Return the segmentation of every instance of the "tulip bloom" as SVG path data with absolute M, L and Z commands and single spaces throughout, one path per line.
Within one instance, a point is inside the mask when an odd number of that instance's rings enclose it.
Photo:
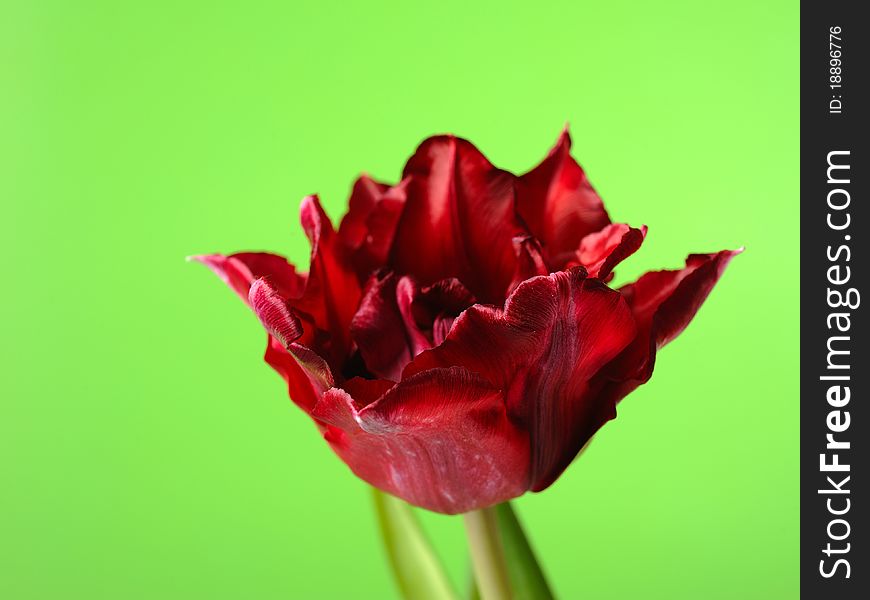
M 495 167 L 468 141 L 448 135 L 426 139 L 408 162 L 398 185 L 386 185 L 363 175 L 354 184 L 347 213 L 336 232 L 314 195 L 303 200 L 300 219 L 311 244 L 310 268 L 304 275 L 277 254 L 255 253 L 198 256 L 252 308 L 269 335 L 265 360 L 285 379 L 291 399 L 311 417 L 337 455 L 362 479 L 415 505 L 443 513 L 464 513 L 551 486 L 595 432 L 616 414 L 616 403 L 651 377 L 657 352 L 687 326 L 737 251 L 690 255 L 683 269 L 650 272 L 617 290 L 608 286 L 615 267 L 641 247 L 647 229 L 612 222 L 580 166 L 570 157 L 570 138 L 566 130 L 544 161 L 521 177 Z

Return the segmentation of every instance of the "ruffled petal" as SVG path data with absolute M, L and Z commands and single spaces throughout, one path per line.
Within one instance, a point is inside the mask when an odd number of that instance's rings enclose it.
M 339 372 L 352 349 L 349 331 L 351 321 L 359 303 L 361 292 L 357 277 L 346 259 L 343 248 L 316 196 L 308 196 L 302 202 L 300 213 L 302 225 L 311 245 L 310 267 L 307 276 L 297 274 L 293 266 L 281 257 L 265 253 L 240 253 L 229 256 L 211 255 L 192 257 L 212 269 L 241 297 L 247 302 L 251 283 L 258 278 L 265 279 L 288 304 L 303 323 L 303 331 L 298 342 L 313 349 L 327 360 L 334 372 Z
M 303 199 L 301 210 L 302 225 L 312 245 L 309 275 L 302 276 L 282 257 L 265 253 L 242 253 L 229 256 L 213 255 L 194 257 L 212 270 L 252 307 L 270 334 L 265 359 L 287 382 L 291 399 L 309 412 L 323 392 L 334 385 L 333 373 L 339 372 L 351 348 L 349 333 L 350 322 L 358 304 L 360 292 L 356 276 L 345 261 L 335 233 L 316 197 Z
M 577 263 L 585 267 L 590 277 L 598 278 L 606 281 L 612 273 L 614 267 L 639 249 L 645 238 L 647 231 L 646 225 L 638 229 L 624 224 L 610 224 L 598 232 L 590 234 L 584 237 L 576 254 Z
M 310 412 L 322 393 L 334 385 L 334 380 L 329 367 L 324 360 L 308 347 L 296 342 L 302 336 L 305 329 L 314 329 L 313 324 L 304 325 L 291 306 L 293 297 L 299 296 L 306 280 L 282 257 L 263 253 L 242 253 L 229 256 L 217 255 L 198 256 L 193 258 L 207 266 L 232 288 L 253 310 L 269 334 L 265 359 L 286 381 L 291 399 L 305 411 Z M 291 296 L 286 297 L 280 290 Z
M 474 303 L 474 298 L 458 280 L 453 279 L 443 280 L 422 288 L 408 276 L 400 277 L 393 272 L 383 271 L 372 276 L 367 285 L 359 308 L 352 321 L 351 334 L 359 349 L 368 372 L 383 379 L 398 381 L 405 366 L 417 355 L 442 341 L 456 316 Z
M 431 285 L 422 288 L 411 304 L 411 311 L 418 326 L 431 342 L 430 347 L 441 344 L 450 330 L 455 319 L 460 313 L 475 303 L 475 298 L 470 292 L 458 279 L 452 278 L 438 281 Z
M 303 329 L 300 321 L 288 304 L 287 300 L 280 295 L 265 279 L 257 279 L 251 284 L 248 296 L 248 302 L 269 334 L 275 338 L 285 347 L 299 338 L 302 334 Z
M 467 288 L 456 278 L 448 278 L 423 287 L 416 298 L 413 306 L 418 322 L 430 322 L 438 313 L 445 313 L 457 316 L 464 310 L 476 302 L 475 298 Z
M 303 200 L 300 213 L 302 224 L 311 245 L 311 258 L 309 274 L 303 295 L 291 304 L 297 312 L 310 316 L 317 329 L 327 335 L 306 341 L 328 361 L 334 372 L 338 372 L 351 351 L 350 324 L 359 305 L 361 294 L 360 286 L 356 275 L 346 260 L 338 238 L 328 218 L 324 212 L 316 196 L 309 196 Z
M 351 334 L 359 349 L 368 371 L 378 377 L 398 382 L 405 365 L 420 352 L 430 347 L 430 343 L 419 329 L 411 312 L 411 304 L 418 291 L 412 281 L 391 272 L 384 272 L 372 276 L 367 285 L 363 298 L 351 324 Z
M 571 139 L 566 128 L 549 155 L 535 168 L 518 178 L 517 185 L 516 210 L 525 222 L 532 234 L 541 241 L 545 257 L 552 271 L 561 270 L 571 258 L 584 237 L 601 229 L 611 222 L 601 200 L 589 182 L 583 170 L 570 154 Z
M 621 288 L 620 292 L 626 300 L 638 325 L 638 334 L 632 342 L 601 374 L 606 383 L 602 392 L 617 402 L 651 377 L 657 351 L 678 336 L 692 320 L 734 256 L 742 252 L 741 248 L 735 251 L 723 251 L 713 254 L 695 254 L 688 256 L 684 269 L 648 272 L 636 281 Z
M 533 277 L 543 275 L 549 274 L 549 270 L 544 261 L 540 244 L 537 239 L 531 236 L 518 236 L 513 239 L 516 261 L 514 277 L 509 290 L 511 292 L 520 284 L 524 281 Z
M 282 345 L 280 341 L 270 335 L 268 339 L 264 360 L 268 364 L 283 377 L 288 387 L 288 393 L 292 401 L 309 414 L 324 392 L 334 386 L 335 382 L 330 368 L 326 361 L 315 352 L 306 346 L 296 343 L 291 343 L 286 346 Z
M 396 287 L 396 298 L 398 310 L 404 325 L 412 358 L 433 345 L 423 332 L 415 316 L 414 305 L 422 295 L 420 288 L 410 277 L 405 276 L 398 279 Z M 396 374 L 400 376 L 401 368 Z
M 372 272 L 386 264 L 393 241 L 396 227 L 405 204 L 407 179 L 394 186 L 389 186 L 375 181 L 363 174 L 354 184 L 350 199 L 348 212 L 342 220 L 338 233 L 339 238 L 348 249 L 351 261 L 361 282 L 365 282 Z
M 587 279 L 583 268 L 531 279 L 521 284 L 506 302 L 504 310 L 476 304 L 457 319 L 443 344 L 421 354 L 404 371 L 405 378 L 428 369 L 458 365 L 478 374 L 505 393 L 511 417 L 530 432 L 532 453 L 529 487 L 537 491 L 548 486 L 560 474 L 601 423 L 599 414 L 611 414 L 600 403 L 589 383 L 602 367 L 618 355 L 635 336 L 636 330 L 633 318 L 622 296 L 596 280 Z
M 246 252 L 229 255 L 216 254 L 192 256 L 188 259 L 202 263 L 210 269 L 247 303 L 249 290 L 252 281 L 257 278 L 265 278 L 284 298 L 298 298 L 304 291 L 307 276 L 297 273 L 294 266 L 283 257 L 275 254 Z
M 354 405 L 358 410 L 372 403 L 380 398 L 396 385 L 396 382 L 382 379 L 367 379 L 360 377 L 355 377 L 345 381 L 340 387 L 353 398 Z
M 515 236 L 528 234 L 516 217 L 514 197 L 514 175 L 496 168 L 468 141 L 451 136 L 437 136 L 424 141 L 405 167 L 404 176 L 409 178 L 406 203 L 396 233 L 390 262 L 400 274 L 409 274 L 424 286 L 445 278 L 458 277 L 480 301 L 502 303 L 514 275 L 515 258 L 512 240 Z
M 382 195 L 389 189 L 389 185 L 375 181 L 364 173 L 354 182 L 348 204 L 348 211 L 342 219 L 338 232 L 339 237 L 350 249 L 357 249 L 363 244 L 368 233 L 366 221 Z
M 373 485 L 418 506 L 441 513 L 457 514 L 502 502 L 522 494 L 526 490 L 528 477 L 529 437 L 514 425 L 508 416 L 502 393 L 480 377 L 459 367 L 422 372 L 401 382 L 378 399 L 363 406 L 344 390 L 335 388 L 328 390 L 314 409 L 313 416 L 327 425 L 325 437 L 334 450 L 356 475 Z

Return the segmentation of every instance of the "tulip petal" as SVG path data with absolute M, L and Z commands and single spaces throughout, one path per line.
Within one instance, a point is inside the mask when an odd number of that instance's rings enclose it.
M 264 253 L 242 253 L 229 256 L 219 254 L 191 257 L 207 266 L 232 288 L 254 311 L 269 333 L 265 359 L 286 381 L 291 399 L 305 411 L 309 413 L 323 392 L 335 384 L 327 363 L 309 348 L 294 341 L 302 335 L 305 328 L 299 318 L 290 307 L 292 297 L 300 295 L 306 280 L 304 276 L 296 274 L 295 270 L 283 257 Z M 280 292 L 290 293 L 290 299 Z M 308 325 L 313 330 L 313 324 Z
M 372 403 L 380 398 L 396 385 L 396 382 L 382 379 L 367 379 L 360 377 L 355 377 L 345 381 L 340 387 L 353 398 L 355 406 L 360 409 Z
M 341 239 L 349 248 L 356 249 L 362 245 L 368 232 L 366 221 L 383 193 L 389 189 L 388 185 L 376 181 L 364 173 L 354 182 L 348 204 L 348 211 L 342 219 L 339 227 L 338 234 Z
M 458 318 L 443 344 L 421 354 L 404 371 L 405 378 L 429 369 L 459 365 L 479 374 L 494 386 L 504 391 L 512 418 L 528 427 L 531 436 L 532 450 L 529 487 L 537 491 L 549 485 L 570 462 L 598 426 L 603 409 L 588 383 L 603 366 L 616 356 L 634 339 L 636 330 L 632 316 L 622 296 L 597 280 L 587 279 L 582 267 L 531 279 L 521 284 L 506 302 L 504 310 L 484 305 L 473 305 Z
M 265 362 L 283 377 L 288 387 L 288 393 L 292 401 L 309 414 L 324 392 L 335 385 L 334 379 L 329 366 L 323 358 L 306 346 L 296 343 L 290 343 L 285 347 L 274 337 L 270 335 L 268 339 L 267 347 L 264 358 Z
M 405 204 L 407 179 L 394 186 L 389 186 L 376 182 L 364 174 L 354 184 L 350 199 L 348 212 L 342 220 L 338 233 L 340 239 L 350 252 L 351 260 L 361 282 L 365 282 L 374 270 L 386 264 L 398 222 Z
M 475 298 L 467 288 L 456 278 L 447 278 L 423 287 L 417 299 L 421 308 L 427 308 L 432 314 L 443 312 L 457 315 L 470 306 L 475 303 Z M 424 317 L 424 321 L 429 320 Z
M 511 292 L 520 284 L 524 281 L 533 277 L 541 275 L 546 275 L 550 272 L 544 261 L 540 244 L 537 239 L 531 236 L 517 236 L 513 241 L 516 258 L 515 274 L 511 285 L 509 289 Z
M 615 266 L 639 249 L 647 233 L 647 229 L 645 225 L 639 229 L 631 227 L 625 224 L 610 224 L 600 231 L 588 235 L 584 237 L 576 254 L 578 262 L 586 268 L 589 276 L 607 281 Z
M 528 436 L 517 428 L 508 417 L 501 392 L 478 376 L 462 368 L 453 368 L 424 371 L 402 381 L 377 400 L 361 408 L 346 391 L 336 388 L 328 390 L 312 412 L 313 416 L 328 425 L 324 436 L 339 456 L 362 479 L 415 505 L 442 513 L 455 514 L 497 503 L 519 495 L 526 489 L 529 454 Z
M 251 283 L 257 278 L 265 278 L 284 298 L 297 298 L 302 295 L 306 281 L 305 275 L 297 273 L 294 266 L 283 257 L 275 254 L 246 252 L 226 256 L 218 254 L 191 256 L 189 260 L 194 260 L 205 265 L 217 275 L 247 303 Z
M 695 254 L 688 256 L 684 269 L 648 272 L 636 281 L 621 288 L 620 292 L 626 300 L 638 325 L 638 334 L 631 344 L 604 370 L 603 374 L 608 381 L 602 393 L 618 401 L 649 379 L 652 374 L 657 351 L 678 336 L 692 320 L 734 256 L 742 252 L 742 248 L 736 251 L 723 251 L 713 254 Z
M 345 259 L 339 240 L 316 196 L 303 198 L 300 213 L 302 224 L 311 244 L 310 268 L 307 276 L 297 274 L 294 268 L 282 257 L 265 253 L 240 253 L 229 256 L 211 255 L 192 257 L 210 268 L 247 302 L 251 283 L 257 278 L 264 278 L 292 307 L 296 316 L 309 324 L 303 331 L 299 343 L 312 348 L 326 358 L 334 371 L 338 373 L 351 348 L 349 333 L 350 323 L 358 306 L 361 293 L 357 277 Z
M 514 175 L 496 168 L 468 141 L 452 136 L 439 136 L 425 140 L 405 166 L 404 177 L 409 178 L 406 203 L 397 229 L 391 257 L 398 272 L 411 275 L 423 285 L 447 278 L 459 278 L 480 301 L 502 303 L 513 277 L 515 260 L 512 238 L 528 233 L 516 217 L 514 195 Z
M 369 281 L 359 308 L 351 324 L 351 334 L 361 353 L 367 369 L 376 376 L 394 381 L 400 380 L 402 368 L 417 354 L 431 345 L 418 327 L 411 313 L 411 304 L 417 292 L 416 287 L 408 278 L 400 278 L 392 272 L 375 274 Z
M 315 196 L 303 200 L 301 211 L 302 225 L 312 245 L 310 270 L 308 276 L 298 275 L 285 258 L 265 253 L 240 253 L 229 256 L 213 255 L 194 257 L 220 276 L 256 313 L 270 334 L 264 359 L 287 381 L 291 399 L 309 412 L 323 392 L 334 385 L 333 371 L 338 373 L 351 347 L 348 333 L 350 321 L 358 303 L 360 293 L 355 274 L 345 263 L 334 230 Z
M 404 325 L 412 358 L 421 352 L 431 347 L 431 343 L 421 330 L 415 318 L 413 306 L 422 293 L 416 283 L 410 278 L 406 276 L 399 279 L 396 286 L 396 296 L 397 306 Z M 400 370 L 396 375 L 400 375 Z
M 303 198 L 300 214 L 303 227 L 311 243 L 311 257 L 310 268 L 304 294 L 292 303 L 294 309 L 310 316 L 317 328 L 329 335 L 324 340 L 306 341 L 325 358 L 335 372 L 339 372 L 352 347 L 349 330 L 351 322 L 359 304 L 361 292 L 356 275 L 344 259 L 343 250 L 328 218 L 324 212 L 316 195 Z
M 285 347 L 299 338 L 302 334 L 303 328 L 299 319 L 288 305 L 287 300 L 280 295 L 265 279 L 257 279 L 251 284 L 248 296 L 248 302 L 269 334 L 274 337 Z
M 551 270 L 561 270 L 577 249 L 583 237 L 600 230 L 611 222 L 601 200 L 589 182 L 583 170 L 570 154 L 571 138 L 566 128 L 549 155 L 535 168 L 517 179 L 516 209 L 533 235 L 541 241 L 545 255 Z
M 422 289 L 408 276 L 400 277 L 391 272 L 380 272 L 371 277 L 366 287 L 360 306 L 351 323 L 351 335 L 358 347 L 368 372 L 380 378 L 398 381 L 405 366 L 418 354 L 441 342 L 458 314 L 474 303 L 474 298 L 458 280 L 452 279 L 439 281 Z
M 451 328 L 456 317 L 463 311 L 475 303 L 475 298 L 458 279 L 452 278 L 438 281 L 431 285 L 422 288 L 418 296 L 414 298 L 411 308 L 416 322 L 423 325 L 422 329 L 430 333 L 431 342 L 430 346 L 436 346 L 442 343 Z

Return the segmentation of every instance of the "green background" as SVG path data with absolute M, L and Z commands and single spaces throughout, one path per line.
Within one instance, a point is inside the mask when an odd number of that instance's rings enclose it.
M 257 248 L 283 252 L 304 264 L 307 246 L 297 220 L 298 200 L 317 191 L 334 221 L 341 217 L 352 180 L 362 171 L 395 182 L 407 157 L 426 135 L 448 131 L 470 138 L 499 166 L 524 172 L 544 156 L 567 120 L 575 140 L 574 151 L 616 220 L 650 226 L 646 245 L 617 274 L 623 282 L 650 268 L 677 267 L 688 252 L 746 246 L 688 331 L 660 355 L 653 381 L 629 397 L 587 451 L 550 489 L 515 503 L 561 598 L 793 598 L 798 596 L 798 2 L 512 2 L 444 2 L 2 2 L 0 6 L 0 244 L 3 268 L 0 302 L 0 597 L 12 599 L 180 599 L 391 598 L 395 593 L 374 526 L 368 489 L 336 459 L 305 416 L 287 400 L 281 380 L 261 361 L 265 335 L 241 302 L 203 267 L 183 261 L 187 254 Z M 424 520 L 457 583 L 467 578 L 467 559 L 460 519 L 426 514 Z

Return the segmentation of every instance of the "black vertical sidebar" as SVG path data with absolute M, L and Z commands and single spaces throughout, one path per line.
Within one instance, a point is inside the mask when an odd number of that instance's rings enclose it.
M 866 78 L 870 72 L 867 49 L 870 38 L 870 23 L 859 15 L 859 3 L 831 1 L 801 2 L 801 195 L 800 199 L 801 221 L 801 398 L 801 596 L 842 600 L 870 597 L 870 533 L 867 522 L 870 511 L 870 478 L 867 455 L 870 444 L 870 353 L 870 314 L 870 290 L 867 286 L 870 258 L 867 241 L 870 236 L 870 155 L 866 114 L 869 109 Z

